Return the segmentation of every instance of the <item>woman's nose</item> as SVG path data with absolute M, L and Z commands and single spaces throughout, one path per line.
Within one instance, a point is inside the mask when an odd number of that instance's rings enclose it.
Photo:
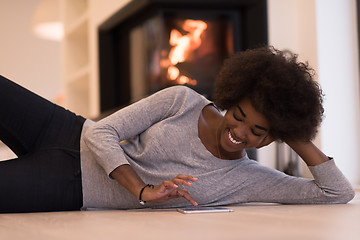
M 234 132 L 236 136 L 235 137 L 239 139 L 237 140 L 246 140 L 247 132 L 246 126 L 245 125 L 241 123 L 242 124 L 238 124 L 235 129 L 234 127 Z

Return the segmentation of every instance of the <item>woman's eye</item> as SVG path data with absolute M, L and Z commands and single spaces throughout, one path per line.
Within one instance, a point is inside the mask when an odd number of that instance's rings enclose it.
M 261 134 L 256 133 L 254 130 L 251 130 L 252 134 L 259 137 L 263 135 Z
M 234 119 L 238 121 L 242 121 L 242 119 L 238 118 L 235 113 L 233 115 Z

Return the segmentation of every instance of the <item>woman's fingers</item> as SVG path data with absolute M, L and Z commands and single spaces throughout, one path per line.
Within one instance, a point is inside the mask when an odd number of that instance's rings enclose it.
M 173 181 L 164 180 L 166 181 L 163 181 L 161 185 L 160 184 L 159 193 L 163 194 L 166 194 L 178 188 L 178 184 L 177 186 Z
M 184 198 L 190 202 L 193 206 L 197 206 L 198 205 L 196 201 L 193 198 L 188 192 L 186 189 L 177 189 L 177 195 Z
M 166 199 L 163 199 L 166 201 L 172 199 L 181 197 L 186 199 L 188 201 L 193 205 L 196 206 L 198 205 L 196 201 L 194 199 L 188 192 L 186 189 L 182 189 L 178 188 L 174 190 L 166 195 Z
M 178 175 L 174 178 L 172 179 L 172 183 L 173 182 L 178 185 L 192 186 L 192 182 L 198 181 L 197 180 L 197 178 L 187 175 L 180 175 L 182 174 Z
M 162 186 L 165 187 L 161 189 L 164 191 L 167 189 L 174 189 L 178 188 L 179 185 L 192 186 L 192 182 L 198 181 L 197 180 L 197 178 L 187 175 L 181 175 L 181 174 L 177 176 L 176 177 L 169 181 L 167 180 L 163 181 Z
M 170 180 L 171 181 L 166 180 L 159 186 L 158 193 L 163 196 L 162 197 L 158 196 L 164 200 L 160 200 L 162 201 L 166 201 L 171 199 L 176 198 L 182 197 L 189 201 L 192 205 L 196 206 L 198 205 L 191 195 L 190 195 L 186 189 L 180 189 L 178 185 L 191 186 L 193 181 L 194 183 L 198 179 L 188 175 L 181 175 L 181 174 Z

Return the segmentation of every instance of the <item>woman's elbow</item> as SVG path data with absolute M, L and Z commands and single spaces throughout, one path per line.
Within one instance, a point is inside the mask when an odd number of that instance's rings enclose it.
M 95 137 L 96 133 L 96 128 L 95 130 L 94 126 L 90 126 L 83 134 L 83 140 L 85 144 L 89 146 L 90 145 L 94 142 Z
M 353 188 L 347 188 L 342 191 L 331 197 L 331 201 L 334 203 L 341 204 L 345 204 L 351 201 L 355 196 L 355 192 Z
M 347 192 L 343 194 L 344 202 L 342 203 L 347 203 L 351 201 L 353 198 L 354 200 L 354 198 L 356 194 L 353 188 L 349 188 Z

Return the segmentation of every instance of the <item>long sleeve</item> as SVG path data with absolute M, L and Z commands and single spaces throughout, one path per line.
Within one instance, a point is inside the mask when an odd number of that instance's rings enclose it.
M 176 102 L 185 100 L 183 96 L 188 90 L 183 87 L 171 87 L 156 93 L 133 104 L 120 110 L 108 117 L 96 123 L 89 128 L 84 135 L 84 141 L 94 156 L 99 165 L 109 174 L 117 167 L 124 164 L 128 164 L 128 161 L 125 156 L 120 142 L 129 138 L 136 136 L 145 131 L 151 126 L 164 119 L 172 115 L 177 111 L 180 110 L 175 107 L 184 105 Z
M 330 160 L 326 162 L 316 167 L 316 166 L 309 167 L 309 168 L 315 179 L 314 182 L 322 191 L 323 196 L 327 198 L 330 202 L 339 203 L 345 203 L 349 201 L 355 197 L 355 193 L 349 181 L 345 177 L 335 164 L 334 160 Z
M 258 173 L 253 175 L 253 180 L 257 182 L 253 186 L 255 190 L 251 193 L 251 200 L 259 202 L 292 203 L 310 204 L 333 203 L 346 203 L 354 198 L 354 190 L 349 182 L 335 164 L 334 160 L 330 160 L 319 165 L 315 166 L 309 168 L 313 175 L 314 179 L 307 179 L 289 176 L 281 172 L 270 169 L 265 169 L 259 166 L 255 171 Z

